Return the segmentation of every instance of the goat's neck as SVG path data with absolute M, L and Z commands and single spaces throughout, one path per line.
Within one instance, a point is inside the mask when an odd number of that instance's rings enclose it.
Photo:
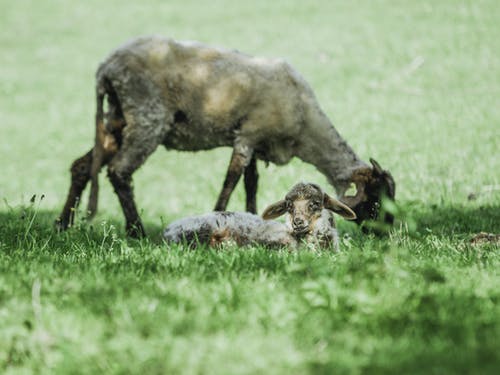
M 328 180 L 335 188 L 339 195 L 343 194 L 349 186 L 353 179 L 354 174 L 362 169 L 371 169 L 365 162 L 360 159 L 352 149 L 340 135 L 323 112 L 318 109 L 308 114 L 307 119 L 296 150 L 296 156 L 304 161 L 313 165 L 322 173 L 326 176 Z

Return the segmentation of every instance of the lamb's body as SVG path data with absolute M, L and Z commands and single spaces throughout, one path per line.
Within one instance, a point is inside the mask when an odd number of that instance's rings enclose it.
M 296 240 L 292 235 L 291 229 L 285 224 L 275 221 L 268 221 L 263 219 L 257 215 L 245 212 L 213 212 L 202 215 L 184 218 L 171 223 L 165 230 L 163 234 L 165 240 L 170 243 L 181 243 L 185 242 L 192 245 L 201 244 L 209 245 L 214 244 L 214 240 L 222 242 L 229 241 L 233 241 L 240 246 L 255 244 L 276 247 L 286 246 L 294 248 L 297 244 Z
M 262 245 L 270 247 L 282 247 L 295 248 L 303 242 L 325 248 L 338 249 L 338 237 L 333 212 L 352 220 L 356 217 L 353 211 L 343 204 L 322 191 L 318 185 L 307 183 L 299 183 L 292 188 L 285 198 L 269 206 L 263 213 L 263 218 L 253 214 L 238 212 L 214 212 L 203 215 L 184 218 L 170 224 L 163 233 L 166 242 L 181 243 L 185 242 L 191 245 L 204 244 L 212 246 L 227 242 L 234 242 L 240 246 L 252 244 Z M 286 214 L 286 224 L 267 219 L 274 218 Z
M 97 175 L 102 165 L 109 163 L 108 175 L 118 196 L 127 221 L 127 229 L 131 235 L 144 235 L 144 230 L 134 202 L 131 184 L 131 176 L 160 144 L 170 149 L 194 151 L 224 146 L 233 146 L 233 152 L 223 187 L 215 207 L 217 211 L 225 210 L 230 196 L 243 172 L 247 197 L 247 211 L 256 212 L 257 173 L 255 158 L 278 164 L 285 164 L 294 156 L 314 165 L 324 174 L 342 196 L 352 181 L 358 186 L 358 194 L 347 202 L 353 209 L 363 202 L 362 211 L 358 213 L 359 220 L 376 215 L 372 200 L 380 201 L 380 177 L 358 157 L 337 132 L 320 108 L 310 87 L 300 75 L 283 60 L 256 58 L 233 51 L 214 48 L 197 43 L 181 43 L 161 37 L 138 38 L 116 50 L 100 65 L 96 75 L 97 85 L 96 142 L 93 149 L 73 163 L 71 188 L 58 225 L 64 228 L 71 224 L 73 210 L 88 180 L 93 179 L 89 211 L 94 212 L 97 204 Z M 103 101 L 107 97 L 109 109 L 104 119 Z

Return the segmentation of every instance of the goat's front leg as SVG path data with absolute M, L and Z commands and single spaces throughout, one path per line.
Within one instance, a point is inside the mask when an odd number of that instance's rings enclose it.
M 258 183 L 258 174 L 255 156 L 252 156 L 251 161 L 245 169 L 244 174 L 244 183 L 246 194 L 246 211 L 255 214 L 257 213 L 257 207 L 256 198 Z
M 226 208 L 230 197 L 234 189 L 245 169 L 248 166 L 252 159 L 253 153 L 253 149 L 246 145 L 240 144 L 236 144 L 233 149 L 233 151 L 223 186 L 214 209 L 216 211 L 224 211 Z
M 55 223 L 56 227 L 60 230 L 65 230 L 73 224 L 75 211 L 82 193 L 86 186 L 90 178 L 90 173 L 93 155 L 93 151 L 92 149 L 84 155 L 73 162 L 71 168 L 71 184 L 64 208 Z

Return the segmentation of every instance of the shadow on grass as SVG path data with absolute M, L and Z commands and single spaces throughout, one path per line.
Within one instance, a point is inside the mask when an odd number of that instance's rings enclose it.
M 98 219 L 88 222 L 83 219 L 77 219 L 73 227 L 63 232 L 56 231 L 54 223 L 59 214 L 54 211 L 37 209 L 33 206 L 26 206 L 0 211 L 0 244 L 9 247 L 20 247 L 35 242 L 39 243 L 44 242 L 50 245 L 61 244 L 78 241 L 91 245 L 98 245 L 110 241 L 126 238 L 123 221 L 112 219 Z M 147 242 L 156 245 L 162 244 L 161 234 L 163 227 L 145 222 L 146 231 L 148 234 Z M 131 243 L 140 241 L 130 239 Z
M 500 207 L 495 205 L 475 207 L 442 205 L 444 206 L 433 205 L 428 206 L 421 206 L 416 210 L 412 210 L 410 215 L 415 222 L 418 231 L 421 232 L 428 230 L 436 234 L 450 235 L 451 234 L 469 234 L 483 232 L 500 233 Z
M 5 245 L 13 245 L 24 239 L 35 238 L 39 240 L 48 239 L 52 241 L 60 239 L 71 240 L 85 239 L 85 242 L 91 242 L 100 243 L 109 237 L 126 238 L 123 220 L 98 218 L 90 222 L 81 219 L 77 221 L 74 227 L 62 233 L 57 232 L 54 226 L 54 222 L 58 214 L 54 211 L 37 209 L 33 206 L 27 206 L 0 211 L 0 240 Z M 495 205 L 475 207 L 444 205 L 423 205 L 419 203 L 410 203 L 403 207 L 404 215 L 401 219 L 401 223 L 412 223 L 420 234 L 432 233 L 439 236 L 460 235 L 468 235 L 480 232 L 500 233 L 500 207 Z M 161 234 L 164 226 L 146 222 L 145 225 L 149 243 L 160 245 L 162 241 Z M 361 234 L 357 226 L 341 222 L 340 227 L 341 231 Z

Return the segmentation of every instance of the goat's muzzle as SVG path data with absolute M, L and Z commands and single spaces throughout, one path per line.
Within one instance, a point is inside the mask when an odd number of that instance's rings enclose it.
M 356 223 L 359 224 L 366 220 L 382 220 L 386 223 L 392 225 L 394 221 L 394 216 L 388 212 L 383 212 L 383 217 L 379 217 L 381 212 L 383 198 L 395 201 L 395 192 L 396 184 L 390 172 L 382 169 L 378 163 L 374 159 L 370 159 L 372 168 L 369 174 L 364 176 L 362 181 L 354 181 L 357 188 L 357 194 L 352 197 L 342 197 L 341 201 L 349 206 L 356 214 Z

